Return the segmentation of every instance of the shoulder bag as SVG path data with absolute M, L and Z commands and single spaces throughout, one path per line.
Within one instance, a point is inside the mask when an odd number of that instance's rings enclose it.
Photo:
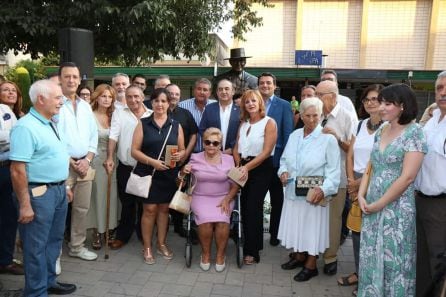
M 140 197 L 144 198 L 148 198 L 150 189 L 152 182 L 152 177 L 156 170 L 154 168 L 151 175 L 144 176 L 140 176 L 134 173 L 136 166 L 136 164 L 133 169 L 127 182 L 126 189 L 126 193 L 134 195 Z M 172 124 L 171 124 L 167 135 L 165 139 L 157 160 L 159 160 L 166 144 L 172 128 Z
M 175 193 L 168 207 L 184 214 L 189 214 L 191 206 L 192 196 L 193 191 L 195 187 L 196 181 L 195 177 L 191 172 L 190 175 L 188 179 L 188 186 L 185 192 L 181 191 L 183 185 L 184 179 L 181 180 L 178 189 Z

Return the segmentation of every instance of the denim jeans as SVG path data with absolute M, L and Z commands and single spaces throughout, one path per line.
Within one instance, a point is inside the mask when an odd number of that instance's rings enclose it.
M 37 296 L 47 296 L 47 288 L 53 286 L 56 282 L 55 266 L 56 260 L 59 255 L 62 246 L 67 210 L 67 202 L 65 186 L 62 185 L 58 186 L 49 186 L 43 196 L 33 197 L 30 191 L 30 200 L 32 208 L 34 212 L 34 218 L 30 223 L 24 224 L 19 224 L 19 230 L 21 238 L 23 242 L 23 253 L 25 273 L 25 283 L 24 296 L 30 297 Z
M 12 193 L 12 186 L 9 166 L 5 167 L 0 167 L 0 232 L 1 236 L 0 245 L 0 266 L 6 266 L 12 264 L 17 228 L 17 210 Z

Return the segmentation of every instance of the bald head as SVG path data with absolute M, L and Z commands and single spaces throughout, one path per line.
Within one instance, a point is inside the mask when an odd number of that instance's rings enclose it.
M 338 88 L 337 83 L 329 80 L 324 80 L 326 81 L 322 81 L 317 85 L 316 89 L 316 93 L 333 93 L 338 94 L 339 92 Z
M 337 96 L 339 92 L 337 85 L 337 83 L 329 80 L 326 80 L 319 83 L 316 88 L 316 96 L 322 100 L 323 104 L 323 110 L 324 114 L 328 114 L 333 110 L 337 103 Z

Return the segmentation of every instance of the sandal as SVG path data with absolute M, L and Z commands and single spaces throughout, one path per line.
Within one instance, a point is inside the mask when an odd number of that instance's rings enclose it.
M 155 264 L 155 259 L 152 254 L 152 250 L 151 248 L 147 248 L 143 250 L 143 252 L 144 262 L 149 265 L 151 265 Z
M 337 280 L 338 285 L 343 286 L 349 286 L 354 285 L 358 283 L 358 276 L 356 272 L 353 273 L 347 276 L 342 277 Z M 351 281 L 351 280 L 354 276 L 355 280 Z
M 355 297 L 358 295 L 358 287 L 356 287 L 352 292 L 352 296 L 356 296 Z
M 166 244 L 161 244 L 163 245 L 158 245 L 157 249 L 157 253 L 163 256 L 163 258 L 168 259 L 166 260 L 170 260 L 172 259 L 174 255 L 172 251 L 170 249 Z
M 102 246 L 102 239 L 101 241 L 102 234 L 98 233 L 96 228 L 93 232 L 92 244 L 92 248 L 95 250 L 100 250 Z
M 258 261 L 252 256 L 245 256 L 243 260 L 245 265 L 250 265 L 258 263 Z

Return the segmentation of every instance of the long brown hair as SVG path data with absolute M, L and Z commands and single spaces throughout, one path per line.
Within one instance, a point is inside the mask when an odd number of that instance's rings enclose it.
M 116 93 L 115 91 L 110 85 L 106 84 L 99 84 L 95 89 L 90 98 L 90 103 L 93 111 L 97 110 L 98 108 L 98 97 L 102 95 L 105 91 L 109 91 L 112 97 L 112 101 L 111 106 L 107 109 L 106 113 L 108 117 L 109 124 L 111 124 L 111 120 L 114 109 L 114 105 L 116 98 Z
M 17 98 L 16 102 L 12 108 L 13 111 L 17 118 L 19 118 L 22 113 L 22 103 L 23 99 L 21 91 L 17 84 L 11 81 L 5 81 L 0 83 L 0 91 L 5 84 L 10 84 L 14 86 L 16 88 Z M 0 99 L 0 103 L 4 103 L 2 102 L 1 101 L 1 97 Z

